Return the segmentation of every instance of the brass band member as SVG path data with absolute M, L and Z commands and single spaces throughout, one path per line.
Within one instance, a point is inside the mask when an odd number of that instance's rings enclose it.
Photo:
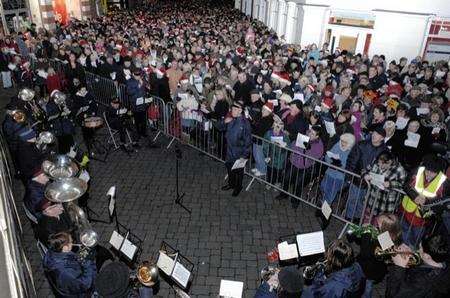
M 363 294 L 365 285 L 365 278 L 361 267 L 355 260 L 353 249 L 348 243 L 339 239 L 332 242 L 327 249 L 325 256 L 325 263 L 321 270 L 319 270 L 315 276 L 311 285 L 305 288 L 302 297 L 359 297 Z
M 74 297 L 90 297 L 94 286 L 94 282 L 97 271 L 95 261 L 88 259 L 80 261 L 77 255 L 72 250 L 73 244 L 71 235 L 65 232 L 61 232 L 50 236 L 49 241 L 50 248 L 44 256 L 43 265 L 49 280 L 54 285 L 56 289 L 63 297 L 67 296 Z

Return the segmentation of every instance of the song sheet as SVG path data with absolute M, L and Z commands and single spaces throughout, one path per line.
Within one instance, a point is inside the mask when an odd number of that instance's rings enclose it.
M 181 263 L 177 262 L 176 263 L 173 270 L 172 275 L 171 275 L 174 280 L 178 282 L 184 287 L 186 287 L 189 281 L 190 276 L 191 274 L 189 270 L 184 267 Z
M 290 244 L 289 245 L 287 241 L 285 241 L 278 244 L 278 250 L 280 258 L 280 260 L 288 260 L 298 258 L 298 251 L 296 243 Z
M 236 160 L 232 167 L 232 170 L 244 168 L 248 159 L 245 159 L 241 158 L 237 160 Z
M 175 261 L 167 255 L 164 253 L 160 251 L 160 252 L 157 263 L 157 267 L 163 271 L 166 275 L 170 276 L 172 273 L 173 269 L 175 265 Z
M 383 190 L 384 190 L 385 175 L 381 174 L 378 174 L 370 172 L 369 175 L 371 178 L 370 183 L 375 186 Z
M 408 120 L 407 119 L 402 117 L 398 117 L 396 121 L 396 129 L 401 130 L 405 128 L 408 122 Z
M 306 149 L 304 144 L 305 142 L 308 143 L 310 138 L 309 137 L 309 136 L 304 135 L 300 133 L 298 133 L 297 136 L 296 142 L 296 146 L 302 148 L 302 149 Z
M 243 292 L 244 284 L 243 282 L 227 280 L 221 280 L 219 294 L 219 296 L 223 297 L 232 298 L 241 298 Z
M 140 97 L 136 99 L 136 106 L 142 105 L 144 102 L 144 98 L 142 97 Z
M 408 132 L 407 134 L 407 138 L 404 143 L 405 146 L 414 147 L 412 148 L 417 148 L 420 140 L 420 135 L 416 133 Z
M 109 241 L 109 242 L 115 249 L 120 250 L 120 248 L 124 240 L 124 237 L 118 233 L 118 232 L 114 230 Z
M 121 252 L 131 260 L 133 259 L 135 254 L 137 250 L 137 246 L 135 246 L 132 242 L 127 239 L 125 239 L 120 250 Z
M 297 242 L 300 256 L 302 257 L 321 253 L 325 252 L 325 248 L 324 241 L 323 231 L 317 231 L 319 232 L 314 232 L 310 233 L 302 234 L 297 235 Z
M 330 136 L 334 136 L 336 133 L 335 126 L 333 122 L 329 121 L 324 121 L 325 127 L 327 132 Z
M 271 139 L 271 141 L 282 146 L 287 144 L 284 142 L 284 138 L 281 136 L 272 136 Z
M 340 159 L 340 158 L 339 154 L 334 153 L 330 151 L 327 151 L 326 153 L 329 158 L 336 159 Z
M 82 170 L 79 176 L 79 180 L 80 179 L 86 182 L 86 183 L 89 182 L 90 178 L 90 177 L 89 173 L 85 170 Z
M 278 99 L 269 99 L 271 100 L 267 100 L 272 103 L 274 107 L 278 106 Z
M 392 240 L 388 231 L 382 233 L 377 236 L 377 238 L 382 250 L 384 250 L 388 249 L 393 246 L 394 246 L 394 244 Z
M 305 102 L 304 95 L 301 93 L 295 93 L 294 96 L 293 100 L 294 98 L 294 100 L 298 100 L 302 101 L 303 104 Z
M 330 206 L 327 201 L 324 201 L 321 208 L 322 213 L 327 220 L 330 218 L 332 212 L 332 208 Z

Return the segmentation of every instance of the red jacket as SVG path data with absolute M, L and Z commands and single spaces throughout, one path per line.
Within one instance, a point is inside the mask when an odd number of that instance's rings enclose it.
M 48 93 L 51 94 L 52 91 L 57 90 L 61 90 L 62 86 L 61 80 L 60 79 L 57 74 L 49 76 L 48 76 L 46 81 L 46 85 Z

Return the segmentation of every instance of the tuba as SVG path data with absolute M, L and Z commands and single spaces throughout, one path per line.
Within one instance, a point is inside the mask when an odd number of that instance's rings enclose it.
M 36 145 L 38 149 L 42 151 L 45 150 L 47 145 L 54 143 L 56 139 L 54 135 L 50 132 L 49 131 L 45 131 L 40 133 L 36 141 Z
M 67 204 L 67 211 L 70 218 L 73 223 L 77 228 L 77 233 L 81 244 L 77 244 L 80 248 L 78 252 L 78 257 L 80 261 L 82 261 L 89 257 L 92 249 L 97 245 L 98 241 L 98 235 L 93 229 L 87 218 L 85 212 L 77 205 L 72 202 Z

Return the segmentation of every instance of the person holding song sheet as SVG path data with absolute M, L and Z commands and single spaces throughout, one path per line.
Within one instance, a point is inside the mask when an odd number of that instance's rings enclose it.
M 355 260 L 353 249 L 346 241 L 338 239 L 340 240 L 334 240 L 328 247 L 325 253 L 325 265 L 320 269 L 318 271 L 314 277 L 311 285 L 305 288 L 301 297 L 303 298 L 318 297 L 327 298 L 338 297 L 342 298 L 361 297 L 365 289 L 365 278 L 361 267 Z
M 227 185 L 223 186 L 221 190 L 228 190 L 233 189 L 232 196 L 238 196 L 242 189 L 242 184 L 245 164 L 243 161 L 249 158 L 252 146 L 251 129 L 250 123 L 243 115 L 243 103 L 239 101 L 233 103 L 231 110 L 231 115 L 229 115 L 225 118 L 226 130 L 226 159 L 225 163 L 228 174 L 228 181 Z
M 141 69 L 134 69 L 132 78 L 127 81 L 126 86 L 127 94 L 129 95 L 131 103 L 131 109 L 133 113 L 137 136 L 137 142 L 142 137 L 147 137 L 147 115 L 146 111 L 147 109 L 147 105 L 145 102 L 146 90 L 143 79 L 141 76 Z

